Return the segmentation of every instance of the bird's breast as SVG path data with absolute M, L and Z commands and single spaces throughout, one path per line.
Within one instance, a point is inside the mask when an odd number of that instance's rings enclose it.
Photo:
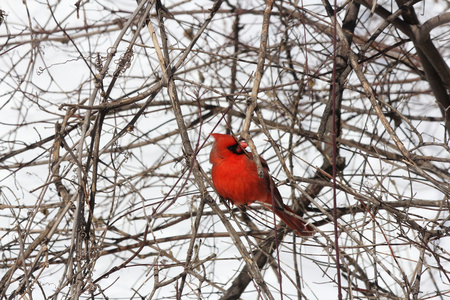
M 213 165 L 211 173 L 214 186 L 220 196 L 231 201 L 238 206 L 251 204 L 255 201 L 263 201 L 267 197 L 268 189 L 266 182 L 267 178 L 259 178 L 258 175 L 256 165 L 252 160 L 250 163 L 239 157 L 236 157 L 240 159 L 225 160 L 221 163 Z

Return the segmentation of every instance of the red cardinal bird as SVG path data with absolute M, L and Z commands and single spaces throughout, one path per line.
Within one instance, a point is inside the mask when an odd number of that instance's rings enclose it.
M 300 236 L 313 236 L 315 232 L 312 227 L 296 217 L 296 213 L 283 203 L 281 195 L 268 172 L 269 169 L 266 161 L 260 157 L 264 173 L 264 178 L 259 178 L 256 164 L 251 153 L 244 150 L 249 145 L 243 141 L 237 142 L 234 137 L 230 135 L 213 133 L 212 135 L 215 140 L 210 156 L 210 162 L 213 166 L 211 172 L 213 183 L 218 194 L 238 206 L 248 205 L 257 201 L 270 205 L 277 216 L 281 218 L 294 232 Z

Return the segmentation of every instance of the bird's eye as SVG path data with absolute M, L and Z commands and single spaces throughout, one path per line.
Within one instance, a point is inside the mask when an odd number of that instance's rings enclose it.
M 242 147 L 241 144 L 235 144 L 228 146 L 227 149 L 235 154 L 240 155 L 240 154 L 244 154 L 245 152 Z

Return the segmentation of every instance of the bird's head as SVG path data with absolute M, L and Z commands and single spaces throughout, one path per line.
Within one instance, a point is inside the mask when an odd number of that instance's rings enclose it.
M 241 155 L 246 153 L 245 148 L 249 145 L 244 141 L 237 141 L 232 135 L 213 133 L 211 135 L 215 140 L 212 151 L 211 150 L 210 161 L 212 164 L 217 163 L 219 159 L 224 159 L 233 155 Z

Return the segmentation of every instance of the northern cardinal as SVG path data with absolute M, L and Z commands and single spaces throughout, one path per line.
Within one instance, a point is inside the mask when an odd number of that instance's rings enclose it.
M 313 228 L 297 217 L 296 213 L 283 203 L 281 195 L 269 173 L 269 169 L 266 161 L 260 157 L 264 173 L 263 179 L 258 176 L 257 166 L 253 159 L 253 155 L 244 149 L 249 145 L 242 141 L 236 141 L 232 135 L 212 133 L 215 140 L 210 156 L 210 162 L 213 166 L 211 171 L 212 179 L 215 188 L 220 196 L 230 201 L 235 205 L 239 206 L 248 205 L 256 201 L 261 202 L 270 206 L 276 215 L 282 219 L 286 225 L 293 229 L 296 234 L 300 236 L 313 236 L 315 232 Z

